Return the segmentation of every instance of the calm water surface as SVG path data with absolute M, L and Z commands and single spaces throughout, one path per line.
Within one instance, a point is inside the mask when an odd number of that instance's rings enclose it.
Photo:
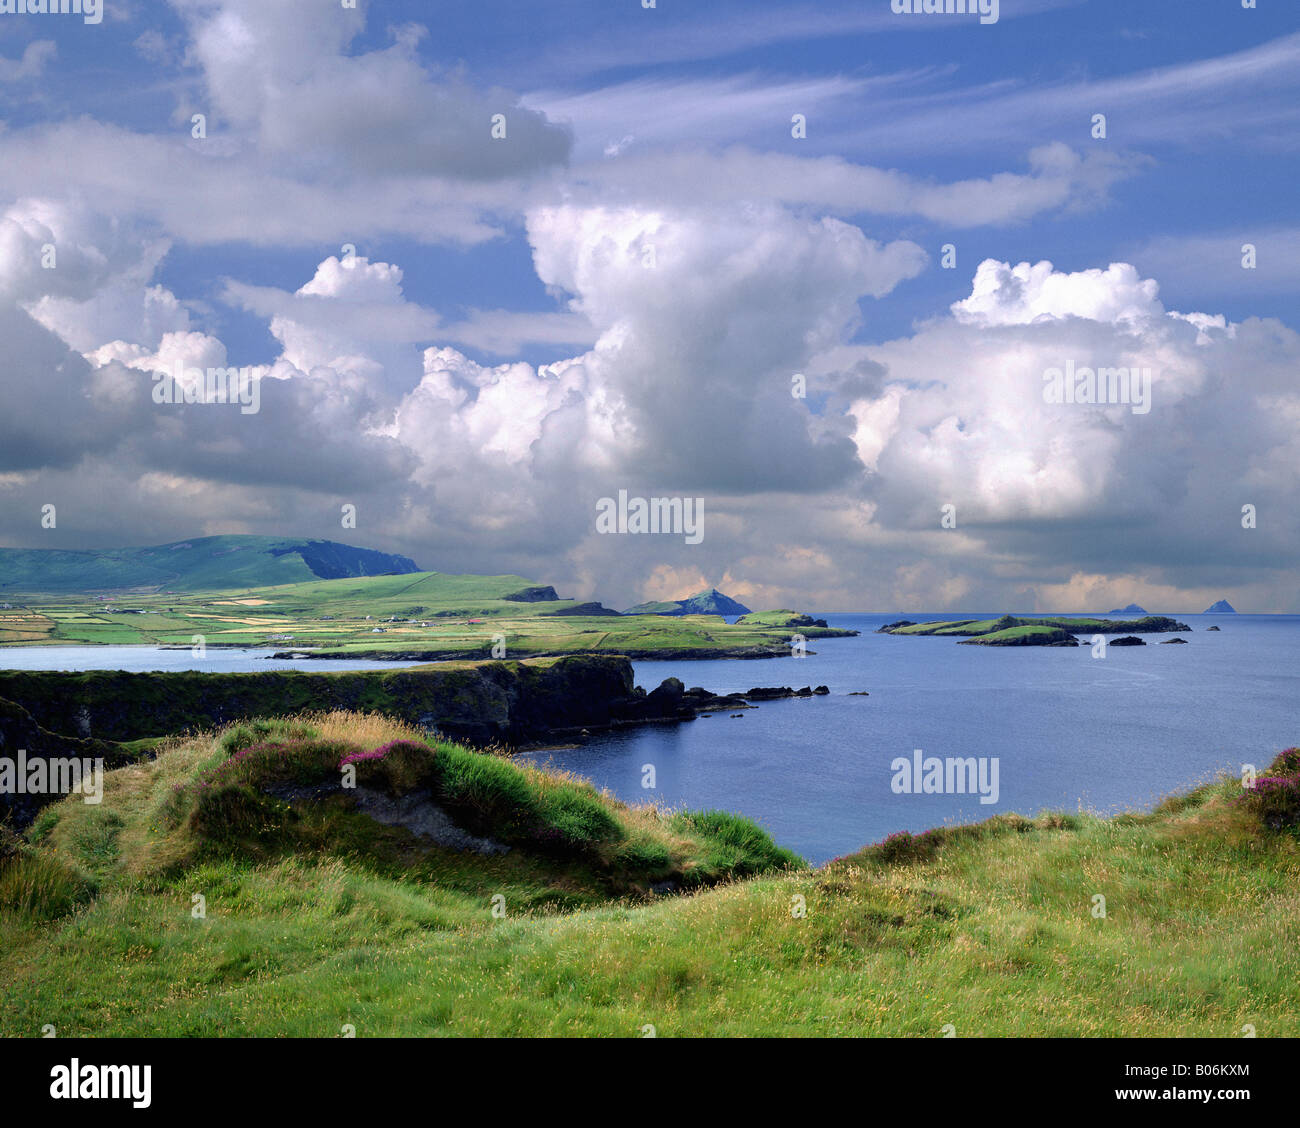
M 195 671 L 221 673 L 301 669 L 320 672 L 391 668 L 421 664 L 414 662 L 336 659 L 270 659 L 273 650 L 262 649 L 208 648 L 204 658 L 195 658 L 189 648 L 173 650 L 146 646 L 34 646 L 0 648 L 0 669 L 57 671 L 124 670 L 130 672 Z
M 831 625 L 862 630 L 858 638 L 810 640 L 810 656 L 756 661 L 637 662 L 637 683 L 651 689 L 669 675 L 720 693 L 770 685 L 828 685 L 831 697 L 764 703 L 735 720 L 722 713 L 679 725 L 655 725 L 598 735 L 579 749 L 530 754 L 530 759 L 576 771 L 629 802 L 655 798 L 671 805 L 739 811 L 764 825 L 778 840 L 817 864 L 895 832 L 983 818 L 997 811 L 1087 808 L 1105 813 L 1147 808 L 1160 797 L 1226 771 L 1237 775 L 1245 761 L 1263 767 L 1280 749 L 1300 742 L 1300 616 L 1185 615 L 1187 646 L 1162 646 L 1154 635 L 1145 647 L 1109 648 L 1105 660 L 1092 659 L 1090 648 L 984 648 L 942 639 L 877 635 L 876 628 L 892 619 L 995 617 L 982 613 L 828 614 Z M 186 648 L 45 646 L 0 649 L 0 669 L 246 672 L 297 668 L 315 671 L 395 668 L 417 663 L 361 660 L 272 660 L 267 650 L 210 649 L 198 660 Z M 896 795 L 891 789 L 891 761 L 918 748 L 928 756 L 998 757 L 999 802 L 986 806 L 970 795 Z M 655 765 L 657 790 L 640 787 L 644 764 Z
M 995 648 L 959 645 L 951 639 L 879 636 L 875 628 L 894 619 L 996 618 L 996 613 L 826 614 L 829 625 L 861 630 L 858 638 L 809 640 L 814 656 L 757 661 L 637 662 L 637 683 L 650 689 L 669 675 L 720 692 L 775 685 L 829 685 L 831 697 L 769 702 L 735 720 L 723 713 L 675 726 L 658 725 L 598 735 L 579 749 L 534 754 L 530 758 L 576 771 L 630 802 L 654 797 L 669 804 L 740 811 L 766 827 L 778 841 L 818 864 L 899 830 L 981 819 L 999 811 L 1146 809 L 1164 795 L 1227 771 L 1239 775 L 1243 761 L 1265 766 L 1280 749 L 1300 743 L 1300 616 L 1180 615 L 1188 645 L 1158 645 L 1171 635 L 1146 635 L 1146 647 L 1109 648 L 1105 659 L 1092 659 L 1090 648 Z M 920 748 L 929 756 L 999 757 L 999 802 L 982 806 L 977 796 L 893 794 L 890 761 Z M 644 764 L 655 765 L 657 791 L 640 787 Z

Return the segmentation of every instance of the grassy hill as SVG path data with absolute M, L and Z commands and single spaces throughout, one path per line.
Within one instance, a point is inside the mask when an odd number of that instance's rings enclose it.
M 17 593 L 75 593 L 173 590 L 185 592 L 285 584 L 318 579 L 416 572 L 418 566 L 409 558 L 329 541 L 238 535 L 202 537 L 158 546 L 88 551 L 0 549 L 0 595 L 8 599 Z
M 67 800 L 43 813 L 25 841 L 0 840 L 0 1036 L 35 1035 L 49 1022 L 63 1035 L 187 1035 L 336 1036 L 347 1022 L 361 1035 L 525 1034 L 678 1035 L 936 1035 L 950 1022 L 959 1035 L 1236 1035 L 1250 1023 L 1261 1037 L 1300 1035 L 1294 988 L 1300 971 L 1300 752 L 1283 753 L 1271 771 L 1280 782 L 1247 795 L 1235 779 L 1208 783 L 1147 813 L 1105 820 L 1082 814 L 1003 815 L 974 826 L 898 835 L 813 871 L 774 845 L 760 829 L 734 816 L 628 808 L 576 781 L 441 743 L 425 747 L 414 731 L 372 716 L 337 714 L 230 728 L 216 735 L 166 742 L 157 758 L 109 773 L 100 807 Z M 504 853 L 459 852 L 373 818 L 336 786 L 338 761 L 359 755 L 357 782 L 388 815 L 424 795 Z
M 625 611 L 627 615 L 652 614 L 670 616 L 706 614 L 710 615 L 737 616 L 748 614 L 751 609 L 711 587 L 696 593 L 682 600 L 670 601 L 654 601 L 640 604 Z

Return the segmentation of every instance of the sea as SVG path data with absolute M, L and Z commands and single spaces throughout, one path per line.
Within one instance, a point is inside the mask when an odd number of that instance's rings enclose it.
M 976 647 L 945 638 L 877 634 L 878 627 L 899 619 L 995 619 L 1003 612 L 818 614 L 832 626 L 860 630 L 857 638 L 808 639 L 809 656 L 761 660 L 635 662 L 637 683 L 650 689 L 669 676 L 718 692 L 773 686 L 828 686 L 830 696 L 765 702 L 734 717 L 724 712 L 677 725 L 651 725 L 594 735 L 578 747 L 531 754 L 529 759 L 578 773 L 627 802 L 738 812 L 756 820 L 778 841 L 818 865 L 896 833 L 981 820 L 997 812 L 1089 811 L 1101 814 L 1148 810 L 1162 798 L 1227 773 L 1238 778 L 1248 763 L 1261 772 L 1280 750 L 1300 744 L 1300 615 L 1172 615 L 1192 629 L 1177 635 L 1143 635 L 1147 646 L 1105 647 L 1105 657 L 1093 657 L 1093 647 Z M 984 761 L 986 786 L 997 772 L 997 801 L 976 781 L 964 794 L 922 791 L 912 771 L 918 749 L 922 759 Z M 970 785 L 968 771 L 953 772 L 954 785 Z M 1187 645 L 1160 645 L 1172 636 L 1186 639 Z
M 781 843 L 818 865 L 894 833 L 980 820 L 998 812 L 1090 811 L 1102 814 L 1147 810 L 1161 799 L 1226 773 L 1238 778 L 1247 764 L 1261 771 L 1281 749 L 1300 744 L 1300 615 L 1172 615 L 1191 629 L 1176 635 L 1144 635 L 1147 646 L 1113 647 L 1097 658 L 1084 634 L 1079 648 L 960 646 L 955 639 L 877 634 L 878 627 L 898 619 L 996 618 L 1001 612 L 928 613 L 816 613 L 832 626 L 858 630 L 858 637 L 808 640 L 808 655 L 759 660 L 643 661 L 634 663 L 637 683 L 651 690 L 669 676 L 720 693 L 774 686 L 828 686 L 829 696 L 763 702 L 735 717 L 724 711 L 679 724 L 654 724 L 594 734 L 577 746 L 522 753 L 523 758 L 578 773 L 624 801 L 676 808 L 728 810 L 752 818 Z M 413 663 L 354 660 L 271 660 L 266 651 L 210 649 L 201 661 L 185 649 L 74 647 L 9 647 L 0 652 L 0 668 L 249 671 L 300 668 L 314 671 L 391 668 Z M 926 791 L 922 764 L 974 760 L 984 776 L 944 770 L 942 789 Z M 1186 639 L 1187 645 L 1160 645 L 1172 636 Z

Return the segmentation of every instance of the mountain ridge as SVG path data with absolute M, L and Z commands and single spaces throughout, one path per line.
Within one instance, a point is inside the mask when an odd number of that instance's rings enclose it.
M 0 592 L 5 594 L 26 592 L 201 591 L 273 585 L 323 579 L 406 574 L 421 571 L 411 558 L 321 539 L 229 534 L 186 539 L 157 545 L 85 550 L 0 548 Z

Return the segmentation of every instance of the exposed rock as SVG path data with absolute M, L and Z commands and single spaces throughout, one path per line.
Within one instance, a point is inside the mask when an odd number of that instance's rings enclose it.
M 583 602 L 570 607 L 560 608 L 553 611 L 542 613 L 549 617 L 572 616 L 619 616 L 619 611 L 604 607 L 600 602 Z
M 1142 646 L 1146 645 L 1146 641 L 1138 637 L 1130 635 L 1111 640 L 1108 644 L 1113 647 L 1118 646 Z
M 756 708 L 751 702 L 796 698 L 807 698 L 829 695 L 828 686 L 794 688 L 790 687 L 755 687 L 742 694 L 715 694 L 702 687 L 684 689 L 680 679 L 668 678 L 649 694 L 639 688 L 631 696 L 613 705 L 614 724 L 627 724 L 641 721 L 686 720 L 713 712 Z
M 1170 639 L 1162 640 L 1161 645 L 1175 644 L 1187 644 L 1187 640 L 1179 637 L 1177 637 Z
M 501 598 L 508 601 L 530 603 L 556 601 L 559 597 L 552 585 L 527 587 L 519 591 L 502 596 Z
M 624 611 L 626 615 L 651 614 L 673 616 L 704 614 L 735 616 L 749 614 L 751 609 L 715 589 L 705 589 L 683 600 L 667 601 L 655 601 L 639 604 Z
M 753 688 L 740 696 L 750 700 L 771 700 L 794 697 L 810 697 L 816 695 L 829 695 L 829 688 L 823 685 L 815 689 L 806 686 L 796 691 L 790 687 L 761 687 Z
M 876 633 L 890 633 L 897 629 L 917 625 L 913 621 L 905 620 L 899 620 L 879 627 Z
M 659 687 L 650 692 L 646 700 L 647 706 L 658 712 L 666 713 L 681 708 L 681 704 L 685 691 L 683 683 L 675 677 L 670 677 L 663 680 Z
M 491 838 L 473 835 L 456 824 L 448 813 L 434 801 L 428 789 L 417 790 L 397 798 L 390 797 L 381 791 L 357 786 L 355 790 L 358 810 L 383 824 L 404 827 L 418 836 L 432 840 L 438 845 L 459 851 L 470 851 L 487 856 L 507 853 L 511 848 Z
M 0 671 L 0 698 L 21 702 L 36 723 L 56 734 L 75 734 L 85 716 L 93 735 L 110 740 L 127 740 L 216 727 L 240 719 L 334 709 L 378 712 L 473 743 L 525 743 L 546 738 L 552 730 L 604 727 L 617 717 L 619 704 L 636 695 L 631 662 L 620 656 L 573 655 L 552 660 L 456 662 L 438 666 L 319 674 L 292 670 L 240 673 L 86 671 L 78 673 L 42 671 Z
M 1208 631 L 1220 631 L 1221 627 L 1214 625 L 1205 629 Z

